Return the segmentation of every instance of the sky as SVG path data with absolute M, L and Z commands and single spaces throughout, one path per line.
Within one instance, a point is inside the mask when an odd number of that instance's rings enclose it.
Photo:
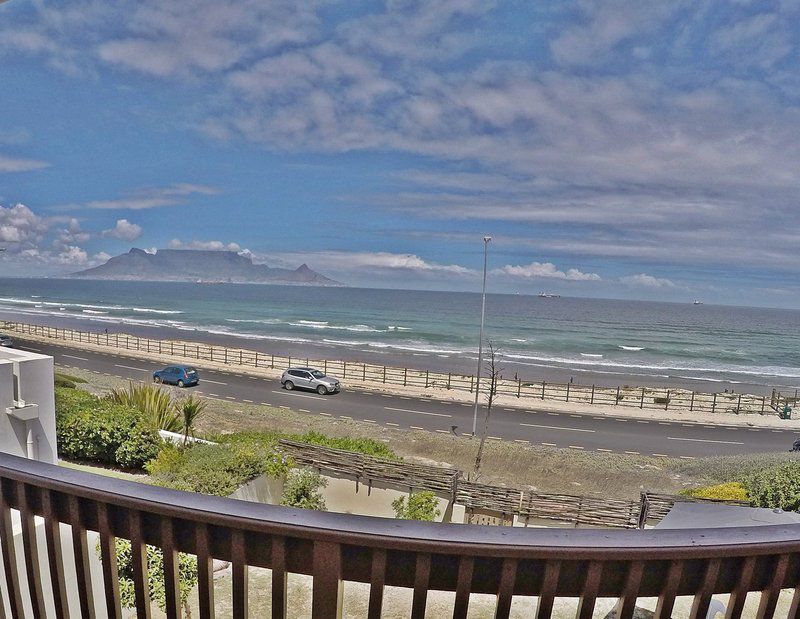
M 658 1 L 624 0 L 547 2 L 472 0 L 303 0 L 76 0 L 65 2 L 11 0 L 0 5 L 0 245 L 0 276 L 53 276 L 93 266 L 132 247 L 228 249 L 273 266 L 309 266 L 350 285 L 431 289 L 480 290 L 484 235 L 489 235 L 490 291 L 762 305 L 800 308 L 800 28 L 800 0 Z

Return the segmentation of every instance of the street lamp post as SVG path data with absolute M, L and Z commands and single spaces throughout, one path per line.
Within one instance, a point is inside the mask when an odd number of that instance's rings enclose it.
M 487 266 L 488 260 L 488 244 L 493 237 L 487 236 L 483 236 L 484 248 L 484 259 L 483 278 L 482 295 L 481 316 L 479 341 L 478 362 L 476 380 L 473 424 L 472 435 L 476 436 L 478 410 L 480 390 L 480 385 L 482 365 L 483 341 L 485 311 L 486 289 Z

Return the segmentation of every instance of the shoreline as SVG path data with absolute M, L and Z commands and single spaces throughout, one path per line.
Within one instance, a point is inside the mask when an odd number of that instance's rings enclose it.
M 689 409 L 689 392 L 678 390 L 672 391 L 670 397 L 674 403 L 667 409 L 650 405 L 665 391 L 643 388 L 623 392 L 625 402 L 615 406 L 612 399 L 615 389 L 591 390 L 593 400 L 589 399 L 590 389 L 573 385 L 572 399 L 565 401 L 552 397 L 550 392 L 545 400 L 528 390 L 521 397 L 506 391 L 495 398 L 495 406 L 517 410 L 522 414 L 528 409 L 619 418 L 630 418 L 659 421 L 674 421 L 725 426 L 753 426 L 776 428 L 800 428 L 800 417 L 790 420 L 781 419 L 769 406 L 764 408 L 764 399 L 759 396 L 739 396 L 742 411 L 738 412 L 737 397 L 731 394 L 718 394 L 696 393 L 691 396 L 696 408 Z M 19 339 L 25 341 L 53 343 L 79 350 L 88 350 L 161 363 L 183 363 L 220 371 L 271 379 L 279 379 L 284 365 L 269 367 L 266 355 L 258 367 L 248 364 L 241 365 L 235 362 L 239 357 L 238 350 L 231 350 L 234 354 L 230 363 L 225 363 L 219 354 L 215 360 L 180 355 L 180 345 L 170 354 L 170 341 L 162 340 L 163 352 L 121 348 L 101 342 L 74 341 L 42 334 L 22 333 L 12 329 Z M 459 403 L 470 405 L 475 397 L 462 382 L 460 387 L 446 388 L 440 375 L 429 383 L 425 372 L 409 371 L 409 384 L 381 381 L 374 365 L 361 377 L 361 364 L 357 364 L 355 377 L 351 374 L 344 377 L 332 367 L 332 375 L 342 378 L 345 386 L 364 391 Z M 636 405 L 641 394 L 642 399 L 647 395 L 647 405 L 642 408 Z M 712 396 L 717 408 L 709 410 Z M 464 378 L 453 375 L 454 384 Z M 276 363 L 285 363 L 285 359 L 276 358 Z M 421 378 L 425 378 L 425 388 L 422 384 Z
M 124 324 L 118 329 L 111 323 L 97 323 L 90 320 L 71 317 L 47 316 L 0 311 L 0 320 L 95 333 L 126 334 L 139 337 L 172 341 L 183 340 L 233 348 L 243 348 L 277 356 L 363 363 L 396 367 L 407 367 L 425 371 L 471 375 L 475 373 L 478 358 L 430 353 L 400 352 L 386 350 L 362 351 L 328 343 L 303 341 L 298 343 L 256 336 L 215 333 L 200 328 L 194 329 Z M 745 393 L 768 397 L 774 388 L 789 392 L 799 387 L 788 381 L 767 385 L 758 382 L 730 381 L 686 376 L 687 371 L 680 371 L 681 375 L 620 371 L 616 369 L 603 370 L 561 367 L 544 362 L 534 363 L 516 361 L 502 356 L 499 361 L 503 376 L 533 383 L 545 382 L 614 388 L 678 389 L 711 393 L 716 392 Z

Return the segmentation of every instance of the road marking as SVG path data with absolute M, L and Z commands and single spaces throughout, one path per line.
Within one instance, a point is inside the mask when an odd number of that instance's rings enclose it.
M 667 440 L 688 441 L 693 442 L 697 442 L 719 444 L 741 445 L 745 444 L 743 442 L 729 441 L 716 440 L 706 439 L 686 438 L 676 437 L 667 437 Z
M 653 453 L 652 455 L 655 457 L 668 457 L 668 455 L 659 453 Z
M 678 457 L 682 459 L 694 460 L 695 458 L 696 457 L 690 456 L 688 456 L 682 455 Z
M 597 448 L 597 451 L 602 452 L 612 452 L 612 450 L 611 449 L 601 448 Z
M 449 414 L 446 414 L 427 412 L 398 408 L 388 407 L 384 407 L 385 410 L 405 412 L 430 416 L 444 417 L 449 418 L 453 416 Z
M 542 442 L 541 445 L 546 446 L 552 447 L 556 447 L 557 445 L 553 443 L 550 443 Z
M 348 416 L 340 415 L 339 418 L 342 419 L 352 420 L 353 418 L 350 416 Z
M 626 451 L 623 453 L 627 454 L 632 455 L 639 455 L 639 452 L 635 451 Z
M 209 393 L 209 396 L 214 397 L 219 397 L 219 395 L 215 393 Z
M 510 408 L 503 408 L 502 410 L 506 411 L 507 412 L 514 412 L 518 409 Z
M 585 448 L 581 446 L 579 446 L 569 445 L 568 447 L 572 449 L 582 450 Z
M 254 403 L 254 401 L 249 399 L 243 399 L 243 402 L 250 403 Z
M 447 434 L 451 433 L 447 430 L 438 429 L 434 431 L 438 432 L 436 433 L 442 433 Z
M 251 376 L 247 377 L 252 380 L 260 380 L 259 378 Z
M 204 378 L 203 381 L 209 383 L 214 384 L 227 386 L 229 384 L 227 383 L 221 382 L 208 379 Z
M 558 430 L 569 431 L 589 433 L 595 433 L 597 430 L 575 428 L 561 427 L 545 425 L 535 424 L 521 423 L 520 426 L 532 427 L 536 428 Z
M 474 405 L 467 403 L 462 403 L 459 405 L 466 407 L 471 407 Z
M 659 425 L 670 425 L 670 423 L 668 422 L 658 422 Z
M 546 413 L 551 416 L 559 416 L 559 413 L 550 412 Z
M 381 397 L 387 398 L 391 398 L 392 396 L 388 394 L 381 394 Z
M 647 424 L 651 422 L 644 420 L 637 420 L 637 423 Z
M 761 430 L 760 429 L 754 428 L 748 428 L 748 432 L 749 431 L 757 432 Z
M 28 350 L 39 352 L 41 352 L 41 349 L 30 346 L 26 346 L 21 348 Z
M 575 418 L 579 418 L 582 416 L 575 414 L 570 414 L 570 417 Z
M 388 422 L 386 422 L 385 425 L 397 427 L 400 425 L 398 423 Z
M 378 423 L 374 420 L 368 419 L 364 419 L 363 421 L 369 423 Z
M 271 403 L 267 402 L 262 402 L 259 404 L 266 406 L 274 406 Z
M 232 396 L 225 396 L 225 398 L 230 400 L 234 400 L 236 399 Z
M 625 419 L 615 418 L 614 421 L 619 422 L 626 422 L 627 420 Z
M 412 398 L 407 396 L 399 396 L 400 399 L 409 400 L 413 399 Z
M 333 416 L 329 413 L 325 412 L 321 412 L 319 414 L 324 416 L 328 416 L 331 417 Z
M 121 365 L 115 364 L 115 367 L 132 370 L 138 371 L 149 372 L 149 370 L 131 366 Z
M 419 426 L 408 426 L 412 429 L 419 430 L 423 430 L 425 429 Z
M 66 354 L 62 354 L 63 357 L 79 360 L 84 361 L 88 361 L 88 358 L 79 357 Z
M 529 444 L 529 442 L 528 440 L 520 439 L 514 439 L 514 442 L 516 442 L 524 444 Z M 446 432 L 445 430 L 444 432 Z
M 325 398 L 318 396 L 307 395 L 303 394 L 293 393 L 285 391 L 279 391 L 273 390 L 272 393 L 282 395 L 289 395 L 293 397 L 310 398 L 308 399 L 324 400 Z

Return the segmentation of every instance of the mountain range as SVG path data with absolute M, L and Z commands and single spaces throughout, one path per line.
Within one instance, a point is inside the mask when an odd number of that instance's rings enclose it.
M 263 264 L 254 264 L 250 256 L 231 251 L 186 250 L 164 249 L 152 253 L 138 248 L 132 248 L 129 252 L 111 258 L 104 264 L 68 275 L 73 278 L 148 281 L 186 281 L 208 283 L 260 283 L 329 286 L 339 286 L 344 285 L 314 271 L 304 264 L 295 269 L 273 268 Z

